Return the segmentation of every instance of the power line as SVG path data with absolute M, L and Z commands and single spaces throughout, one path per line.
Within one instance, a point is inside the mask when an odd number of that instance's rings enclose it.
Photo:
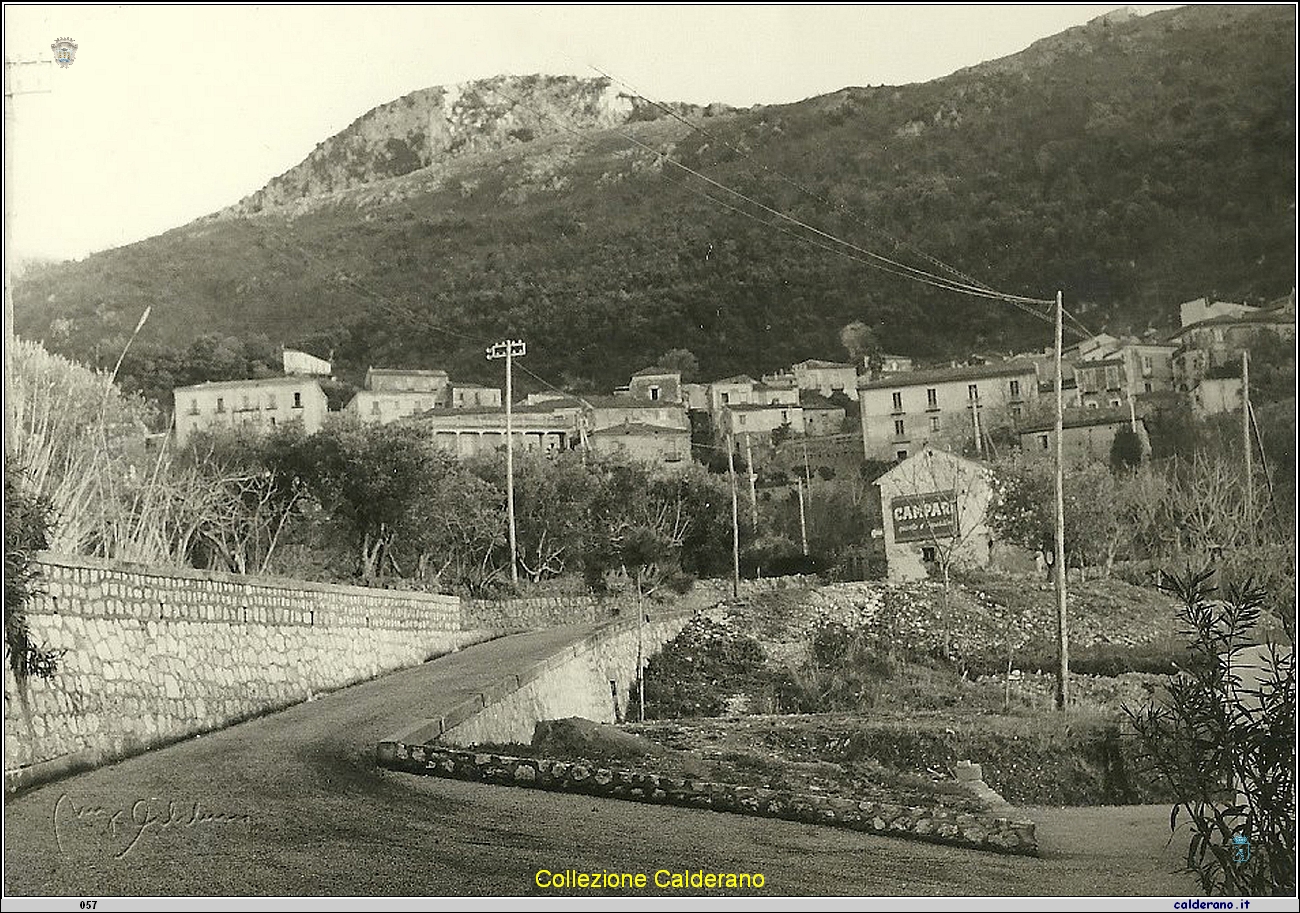
M 822 196 L 799 181 L 758 160 L 748 151 L 682 116 L 668 105 L 647 97 L 635 87 L 592 64 L 588 64 L 593 70 L 634 93 L 637 97 L 659 109 L 688 127 L 725 146 L 755 165 L 815 200 L 844 214 L 861 227 L 877 234 L 892 242 L 896 248 L 904 247 L 936 266 L 952 274 L 967 284 L 991 292 L 995 291 L 992 287 L 949 264 L 927 253 L 908 241 L 896 237 L 877 224 L 868 222 L 846 206 Z
M 1052 305 L 1055 301 L 987 290 L 977 286 L 967 285 L 902 263 L 838 237 L 748 196 L 676 160 L 624 131 L 613 129 L 614 133 L 654 155 L 663 162 L 683 171 L 774 216 L 868 257 L 876 268 L 944 289 L 972 296 L 1001 300 L 1013 300 L 1029 304 Z M 583 136 L 580 132 L 497 88 L 492 87 L 491 91 L 578 137 Z

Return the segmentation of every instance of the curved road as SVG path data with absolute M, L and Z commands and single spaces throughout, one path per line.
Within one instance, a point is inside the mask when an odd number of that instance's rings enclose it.
M 1171 875 L 1180 855 L 1168 845 L 1167 808 L 1033 809 L 1045 858 L 1006 857 L 802 824 L 414 776 L 377 769 L 372 760 L 375 742 L 419 718 L 438 714 L 504 674 L 588 633 L 586 625 L 503 638 L 321 697 L 293 708 L 34 789 L 5 802 L 5 894 L 95 897 L 114 895 L 517 895 L 543 892 L 534 884 L 538 869 L 654 873 L 657 869 L 764 873 L 764 893 L 778 895 L 1166 895 L 1183 894 L 1194 888 L 1188 876 Z

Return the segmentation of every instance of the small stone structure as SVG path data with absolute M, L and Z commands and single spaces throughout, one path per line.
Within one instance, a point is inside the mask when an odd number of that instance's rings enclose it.
M 643 771 L 597 767 L 580 763 L 472 752 L 418 744 L 390 743 L 391 755 L 383 762 L 385 767 L 406 772 L 502 785 L 518 786 L 804 822 L 1015 855 L 1039 855 L 1033 822 L 965 813 L 938 807 L 930 808 L 871 802 L 661 776 Z

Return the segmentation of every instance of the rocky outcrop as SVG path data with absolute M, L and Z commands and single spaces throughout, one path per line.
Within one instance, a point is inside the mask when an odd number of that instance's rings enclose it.
M 608 79 L 534 75 L 521 77 L 505 76 L 418 90 L 370 110 L 342 131 L 318 144 L 305 160 L 219 215 L 241 216 L 359 187 L 428 168 L 435 171 L 465 157 L 516 146 L 572 131 L 615 127 L 636 120 L 651 120 L 665 115 L 661 109 L 633 94 L 621 90 Z M 691 105 L 674 105 L 684 114 L 707 113 Z

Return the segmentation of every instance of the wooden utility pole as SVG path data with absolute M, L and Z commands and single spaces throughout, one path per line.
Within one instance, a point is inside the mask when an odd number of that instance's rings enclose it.
M 734 439 L 729 431 L 727 438 L 727 443 L 732 514 L 733 549 L 733 597 L 738 599 L 740 574 L 739 567 L 739 537 L 738 514 L 738 499 L 734 460 Z
M 1054 570 L 1056 597 L 1056 612 L 1058 651 L 1058 678 L 1055 699 L 1057 708 L 1064 710 L 1068 704 L 1069 692 L 1069 662 L 1064 523 L 1063 461 L 1063 295 L 1059 290 L 1056 299 L 1055 324 L 1055 550 Z
M 750 436 L 747 432 L 744 437 L 746 449 L 747 472 L 749 484 L 752 529 L 757 539 L 759 522 L 756 492 L 756 481 L 757 475 L 753 461 Z
M 974 435 L 976 452 L 981 458 L 984 453 L 979 414 L 979 403 L 978 392 L 970 399 L 973 419 Z
M 1255 522 L 1253 480 L 1253 449 L 1251 437 L 1249 378 L 1249 364 L 1248 351 L 1243 350 L 1241 357 L 1242 415 L 1243 440 L 1245 460 L 1245 486 L 1244 490 L 1246 511 L 1246 539 L 1248 544 L 1253 545 L 1255 538 Z
M 512 584 L 518 584 L 518 568 L 513 469 L 512 379 L 512 358 L 526 356 L 526 343 L 521 340 L 504 340 L 487 348 L 487 359 L 492 360 L 505 358 L 505 411 L 507 503 Z
M 809 553 L 805 514 L 805 509 L 803 485 L 803 480 L 796 476 L 799 506 L 800 528 L 802 543 L 802 552 L 806 557 Z

